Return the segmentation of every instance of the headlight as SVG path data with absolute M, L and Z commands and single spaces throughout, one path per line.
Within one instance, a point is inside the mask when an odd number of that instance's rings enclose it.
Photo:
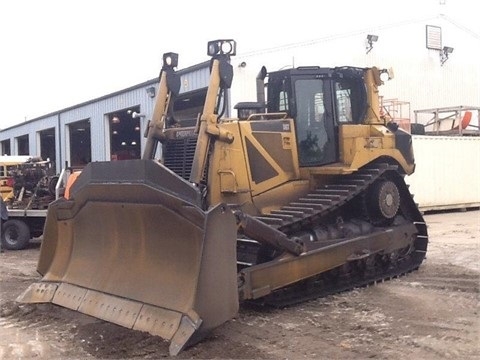
M 229 55 L 233 56 L 236 55 L 236 43 L 233 39 L 230 39 L 226 40 L 216 40 L 208 42 L 208 48 L 207 53 L 209 56 L 222 55 Z
M 163 54 L 163 65 L 168 67 L 172 67 L 173 68 L 178 66 L 178 54 L 171 52 L 169 53 L 167 53 Z

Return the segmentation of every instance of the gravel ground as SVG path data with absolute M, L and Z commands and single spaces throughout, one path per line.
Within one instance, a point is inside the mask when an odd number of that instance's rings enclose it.
M 177 358 L 208 359 L 215 358 L 243 359 L 247 358 L 264 359 L 369 359 L 480 359 L 479 287 L 480 281 L 480 210 L 425 214 L 425 219 L 429 227 L 430 242 L 427 258 L 419 270 L 403 277 L 372 286 L 315 300 L 285 309 L 255 309 L 243 307 L 235 318 L 216 329 L 202 342 L 180 353 Z M 35 270 L 40 248 L 39 241 L 34 241 L 28 249 L 20 251 L 7 251 L 0 256 L 0 359 L 46 358 L 51 359 L 105 359 L 168 358 L 168 343 L 157 337 L 144 333 L 123 328 L 52 304 L 20 305 L 14 301 L 32 282 L 40 278 Z

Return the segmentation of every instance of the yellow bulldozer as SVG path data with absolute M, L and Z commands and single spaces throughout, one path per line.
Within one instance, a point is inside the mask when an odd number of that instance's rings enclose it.
M 49 207 L 37 270 L 44 278 L 30 286 L 17 300 L 30 303 L 49 302 L 130 328 L 148 332 L 170 341 L 170 353 L 174 355 L 199 341 L 212 329 L 234 317 L 242 303 L 249 302 L 283 306 L 395 277 L 417 269 L 425 257 L 428 239 L 426 225 L 403 179 L 415 169 L 411 136 L 381 113 L 378 91 L 389 72 L 378 68 L 339 67 L 329 68 L 310 66 L 268 72 L 264 66 L 257 77 L 257 102 L 237 103 L 238 118 L 225 117 L 226 98 L 233 79 L 233 69 L 229 59 L 236 54 L 236 41 L 217 40 L 207 43 L 210 61 L 210 80 L 202 112 L 193 127 L 176 120 L 172 105 L 179 93 L 178 54 L 164 53 L 158 93 L 142 159 L 91 163 L 86 166 L 71 187 L 68 199 L 55 200 Z M 154 159 L 161 144 L 161 159 Z

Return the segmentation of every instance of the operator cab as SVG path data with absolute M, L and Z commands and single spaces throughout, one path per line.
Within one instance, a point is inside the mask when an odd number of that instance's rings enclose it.
M 286 112 L 295 122 L 300 166 L 308 167 L 325 165 L 339 161 L 339 127 L 343 124 L 359 124 L 363 122 L 367 108 L 367 95 L 363 77 L 365 71 L 360 68 L 347 67 L 337 68 L 302 67 L 294 69 L 290 69 L 269 73 L 267 106 L 268 112 Z

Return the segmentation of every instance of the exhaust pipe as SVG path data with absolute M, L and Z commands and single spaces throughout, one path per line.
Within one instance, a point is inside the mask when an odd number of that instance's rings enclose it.
M 256 86 L 257 98 L 257 102 L 263 105 L 264 106 L 261 110 L 261 112 L 265 112 L 266 111 L 265 107 L 266 103 L 265 90 L 265 85 L 264 81 L 267 75 L 267 70 L 265 66 L 262 66 L 262 67 L 256 78 Z

